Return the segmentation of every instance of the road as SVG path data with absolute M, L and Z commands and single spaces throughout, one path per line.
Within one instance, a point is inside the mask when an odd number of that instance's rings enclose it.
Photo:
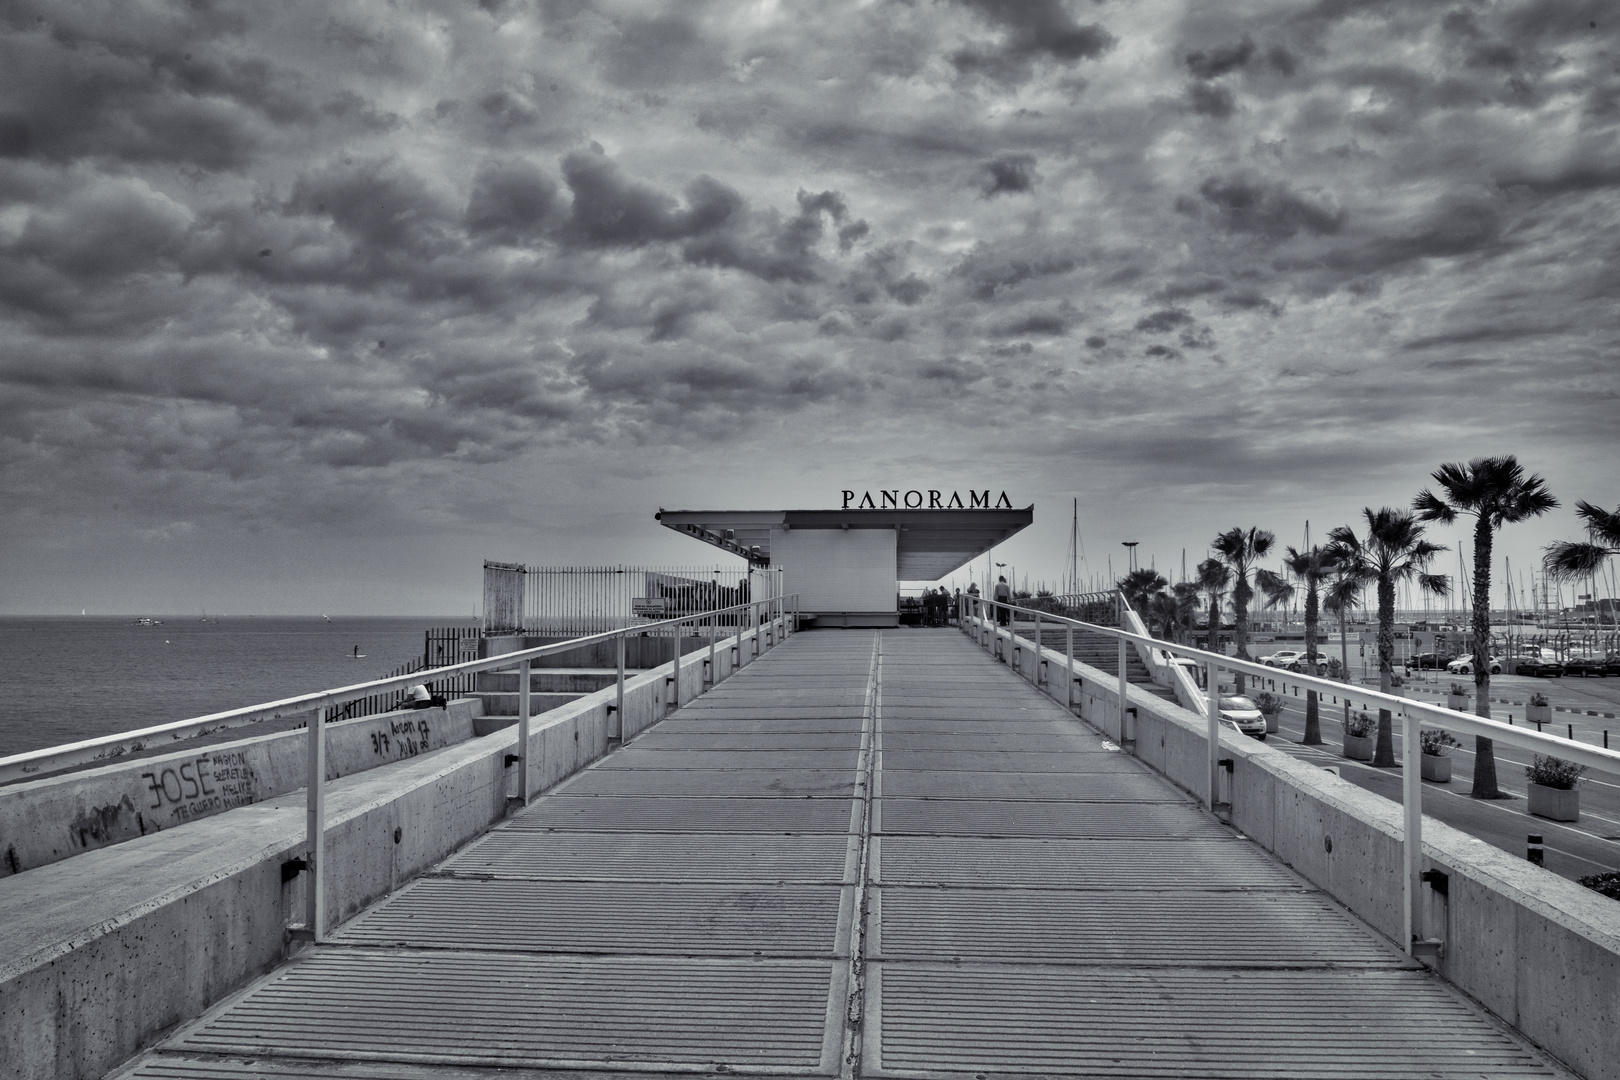
M 1620 775 L 1587 774 L 1581 783 L 1581 820 L 1567 825 L 1528 815 L 1524 766 L 1529 765 L 1530 753 L 1495 743 L 1499 787 L 1515 796 L 1507 800 L 1477 800 L 1469 797 L 1474 760 L 1472 738 L 1462 738 L 1464 746 L 1453 751 L 1453 779 L 1445 785 L 1424 781 L 1424 813 L 1518 856 L 1525 855 L 1528 834 L 1542 834 L 1546 850 L 1546 868 L 1571 879 L 1605 871 L 1620 871 Z M 1545 732 L 1563 735 L 1572 724 L 1577 741 L 1603 746 L 1604 731 L 1620 746 L 1620 694 L 1620 679 L 1536 679 L 1514 676 L 1493 677 L 1490 697 L 1520 704 L 1493 703 L 1493 717 L 1523 723 L 1523 701 L 1538 690 L 1569 711 L 1557 712 Z M 1323 746 L 1303 746 L 1305 698 L 1294 685 L 1279 678 L 1277 690 L 1286 694 L 1279 732 L 1270 736 L 1268 743 L 1314 765 L 1339 767 L 1340 775 L 1366 789 L 1399 802 L 1401 777 L 1398 769 L 1379 769 L 1342 757 L 1342 705 L 1328 699 L 1321 708 Z M 1452 679 L 1414 676 L 1404 689 L 1405 695 L 1422 699 L 1444 694 Z M 1394 732 L 1397 759 L 1403 752 L 1398 723 Z

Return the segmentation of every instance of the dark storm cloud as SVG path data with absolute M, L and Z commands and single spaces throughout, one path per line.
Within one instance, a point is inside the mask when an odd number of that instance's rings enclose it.
M 536 240 L 540 237 L 557 203 L 558 185 L 540 168 L 525 159 L 487 161 L 475 176 L 465 215 L 466 226 L 471 233 L 507 244 Z
M 1192 315 L 1184 309 L 1176 308 L 1168 308 L 1159 310 L 1141 318 L 1135 323 L 1135 329 L 1152 333 L 1163 333 L 1194 322 Z
M 1200 184 L 1199 193 L 1203 200 L 1215 209 L 1225 227 L 1232 231 L 1258 234 L 1273 240 L 1282 240 L 1293 236 L 1301 230 L 1317 234 L 1330 234 L 1340 231 L 1347 215 L 1323 198 L 1308 198 L 1294 192 L 1283 183 L 1268 183 L 1245 178 L 1223 178 L 1211 177 Z
M 985 164 L 982 191 L 986 198 L 1001 194 L 1031 192 L 1034 186 L 1036 160 L 1033 154 L 1021 153 L 1006 153 L 998 156 Z
M 1246 35 L 1239 41 L 1229 45 L 1189 52 L 1185 58 L 1185 65 L 1196 78 L 1207 80 L 1216 78 L 1246 66 L 1254 55 L 1256 50 L 1253 40 Z
M 686 190 L 688 205 L 682 208 L 674 197 L 627 177 L 617 165 L 601 153 L 575 152 L 562 159 L 562 174 L 574 198 L 566 231 L 570 242 L 584 246 L 639 246 L 658 241 L 676 240 L 711 233 L 743 213 L 747 205 L 739 193 L 706 175 L 693 180 Z
M 1100 23 L 1080 25 L 1060 0 L 962 0 L 963 5 L 977 11 L 990 26 L 1002 32 L 1000 42 L 976 42 L 951 54 L 950 59 L 958 71 L 967 74 L 979 74 L 1003 83 L 1017 83 L 1031 78 L 1034 63 L 1042 59 L 1068 64 L 1104 55 L 1117 41 Z

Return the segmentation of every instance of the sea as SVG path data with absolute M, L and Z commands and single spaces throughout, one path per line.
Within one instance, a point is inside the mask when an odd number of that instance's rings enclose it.
M 469 624 L 467 617 L 198 617 L 187 617 L 156 617 L 146 626 L 133 617 L 103 616 L 0 617 L 0 757 L 102 735 L 142 728 L 382 677 L 423 652 L 426 629 Z

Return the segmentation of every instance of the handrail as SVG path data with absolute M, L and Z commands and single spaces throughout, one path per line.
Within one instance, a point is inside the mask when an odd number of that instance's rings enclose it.
M 1420 726 L 1428 722 L 1576 762 L 1603 772 L 1620 773 L 1620 751 L 1588 746 L 1392 694 L 1356 687 L 1355 694 L 1401 717 L 1404 751 L 1401 763 L 1403 821 L 1402 842 L 1404 867 L 1403 946 L 1408 955 L 1436 956 L 1443 942 L 1424 936 L 1425 916 L 1419 879 L 1422 867 L 1422 802 Z M 1223 669 L 1273 679 L 1279 672 L 1263 665 L 1126 631 L 980 597 L 983 615 L 970 615 L 967 605 L 959 608 L 961 627 L 977 623 L 986 631 L 982 641 L 977 630 L 974 638 L 988 650 L 1003 634 L 994 614 L 1002 607 L 1008 610 L 1009 667 L 1017 638 L 1014 625 L 1020 612 L 1034 619 L 1037 627 L 1049 620 L 1068 627 L 1071 677 L 1066 696 L 1073 707 L 1072 631 L 1081 629 L 1115 638 L 1119 643 L 1119 739 L 1122 749 L 1127 745 L 1126 704 L 1127 691 L 1125 645 L 1128 641 L 1199 661 L 1205 668 L 1205 737 L 1208 761 L 1206 807 L 1213 813 L 1230 804 L 1218 802 L 1220 759 L 1219 671 Z M 1301 673 L 1292 677 L 1305 688 L 1346 696 L 1346 684 Z M 1041 661 L 1031 665 L 1030 680 L 1039 686 Z M 1038 659 L 1043 647 L 1038 637 L 1034 643 Z
M 478 660 L 461 662 L 419 671 L 233 709 L 184 720 L 24 752 L 0 758 L 0 783 L 44 771 L 119 757 L 135 748 L 130 745 L 166 735 L 176 740 L 210 734 L 220 730 L 317 710 L 343 701 L 413 686 L 447 676 L 505 669 L 522 662 L 628 636 L 641 636 L 647 631 L 779 603 L 782 598 L 770 598 L 604 632 Z

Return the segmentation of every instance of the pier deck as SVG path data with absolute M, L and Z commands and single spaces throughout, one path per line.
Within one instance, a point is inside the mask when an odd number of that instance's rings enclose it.
M 1393 1077 L 1568 1076 L 1542 1055 L 1279 863 L 951 630 L 822 631 L 794 637 L 368 911 L 119 1071 L 144 1080 L 261 1077 L 455 1077 L 540 1075 L 555 1070 L 830 1076 Z

